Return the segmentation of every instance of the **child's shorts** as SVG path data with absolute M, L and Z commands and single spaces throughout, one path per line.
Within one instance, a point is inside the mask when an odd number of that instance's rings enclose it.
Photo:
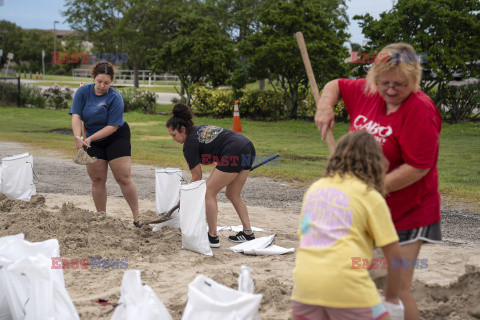
M 360 308 L 339 308 L 327 307 L 319 305 L 311 305 L 305 304 L 292 300 L 292 312 L 295 317 L 304 320 L 321 320 L 325 319 L 338 320 L 376 320 L 388 313 L 382 303 L 372 307 Z

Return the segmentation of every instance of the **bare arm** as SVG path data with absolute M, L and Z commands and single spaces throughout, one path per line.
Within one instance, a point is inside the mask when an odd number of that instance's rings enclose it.
M 411 166 L 407 164 L 404 164 L 387 174 L 385 178 L 385 186 L 387 193 L 393 192 L 404 188 L 418 181 L 422 178 L 428 173 L 430 169 L 418 169 Z
M 76 114 L 72 114 L 72 129 L 74 137 L 81 137 L 81 127 L 82 127 L 81 123 L 81 119 L 80 115 Z M 84 144 L 86 147 L 86 143 L 80 138 L 79 139 L 75 138 L 76 150 L 83 148 Z
M 398 304 L 398 298 L 400 293 L 402 268 L 401 267 L 401 251 L 400 246 L 398 241 L 382 247 L 383 253 L 387 259 L 388 265 L 388 270 L 387 283 L 385 293 L 385 300 L 391 303 Z M 395 264 L 392 263 L 392 259 L 397 259 Z
M 201 164 L 196 165 L 194 168 L 190 170 L 192 175 L 191 181 L 189 182 L 194 182 L 202 179 L 202 173 Z
M 85 142 L 89 148 L 91 142 L 97 140 L 104 138 L 112 134 L 117 130 L 118 126 L 105 126 L 105 127 L 92 135 L 85 139 Z
M 338 83 L 338 79 L 328 82 L 324 87 L 319 102 L 317 106 L 317 111 L 315 117 L 315 122 L 319 131 L 322 133 L 322 139 L 325 139 L 328 128 L 334 129 L 334 119 L 333 106 L 341 101 L 341 97 Z

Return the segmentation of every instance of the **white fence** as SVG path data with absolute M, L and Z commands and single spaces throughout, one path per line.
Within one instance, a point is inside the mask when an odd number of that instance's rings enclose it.
M 174 75 L 168 74 L 157 74 L 153 73 L 149 70 L 139 70 L 138 72 L 140 84 L 145 84 L 152 85 L 161 84 L 180 85 L 179 77 Z M 134 79 L 134 70 L 118 70 L 115 75 L 115 81 L 118 83 L 133 83 Z M 90 77 L 91 69 L 72 69 L 72 75 L 75 80 L 78 77 L 83 78 Z

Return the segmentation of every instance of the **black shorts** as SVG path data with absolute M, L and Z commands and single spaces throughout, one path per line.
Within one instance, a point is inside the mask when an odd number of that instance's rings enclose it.
M 256 154 L 256 151 L 252 142 L 249 143 L 239 148 L 232 147 L 225 150 L 224 155 L 220 159 L 219 163 L 217 163 L 216 169 L 223 172 L 232 173 L 238 173 L 244 170 L 250 170 L 254 162 Z
M 414 229 L 401 231 L 396 231 L 399 237 L 399 241 L 400 245 L 412 243 L 421 240 L 425 242 L 434 243 L 440 243 L 442 238 L 441 233 L 440 222 L 437 222 L 430 225 Z
M 117 129 L 114 133 L 102 140 L 91 142 L 91 147 L 89 148 L 83 147 L 91 157 L 92 156 L 108 161 L 107 162 L 120 157 L 127 156 L 131 156 L 131 143 L 130 141 L 131 137 L 130 130 L 128 124 L 124 122 L 123 126 L 117 128 Z

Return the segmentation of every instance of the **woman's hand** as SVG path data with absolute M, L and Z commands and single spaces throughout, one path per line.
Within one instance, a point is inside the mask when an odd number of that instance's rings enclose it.
M 85 146 L 89 147 L 82 138 L 76 138 L 75 140 L 76 148 L 77 150 L 81 149 Z
M 315 115 L 315 124 L 316 124 L 319 131 L 321 132 L 322 136 L 322 140 L 324 140 L 326 136 L 326 134 L 329 128 L 333 131 L 334 127 L 334 115 L 333 108 L 330 106 L 326 105 L 322 105 L 322 103 L 321 102 L 317 109 L 317 111 Z
M 91 142 L 91 137 L 89 137 L 84 140 L 83 141 L 85 146 L 87 146 L 87 148 L 90 148 Z

